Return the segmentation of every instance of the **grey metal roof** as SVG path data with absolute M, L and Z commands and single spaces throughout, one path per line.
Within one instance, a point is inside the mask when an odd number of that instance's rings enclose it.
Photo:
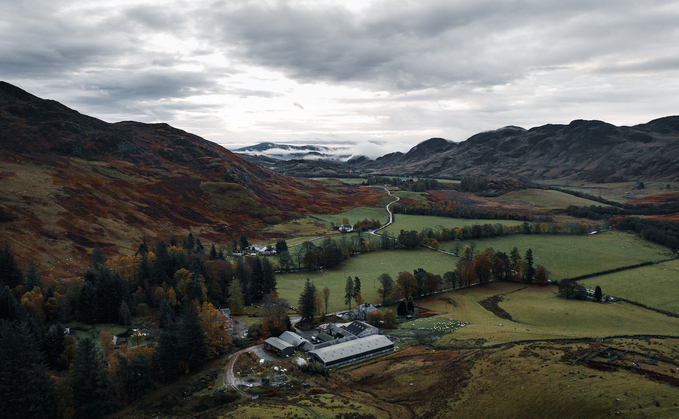
M 367 353 L 376 350 L 383 349 L 387 349 L 395 345 L 386 337 L 382 335 L 374 335 L 367 337 L 356 339 L 330 346 L 313 350 L 309 352 L 321 359 L 324 364 L 328 364 L 334 362 L 347 358 L 358 356 L 363 353 Z
M 278 338 L 296 347 L 303 344 L 303 343 L 307 342 L 307 340 L 296 334 L 289 331 L 284 331 Z
M 265 342 L 271 346 L 276 348 L 282 351 L 283 350 L 287 348 L 295 348 L 295 346 L 276 337 L 271 337 L 265 340 Z
M 366 323 L 361 321 L 356 320 L 343 328 L 356 336 L 360 336 L 363 332 L 368 331 L 368 334 L 377 334 L 377 328 Z

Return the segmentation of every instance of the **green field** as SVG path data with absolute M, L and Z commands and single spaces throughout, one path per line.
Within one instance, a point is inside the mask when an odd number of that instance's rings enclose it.
M 396 196 L 402 199 L 409 199 L 422 202 L 426 202 L 426 198 L 423 196 L 421 192 L 415 192 L 405 191 L 395 190 L 397 191 L 392 191 L 392 195 Z
M 299 298 L 307 278 L 313 281 L 318 291 L 327 286 L 331 292 L 329 311 L 345 310 L 349 307 L 344 302 L 344 292 L 347 276 L 360 277 L 362 285 L 362 296 L 369 303 L 380 303 L 381 299 L 376 291 L 379 286 L 376 280 L 382 273 L 388 273 L 395 281 L 400 271 L 407 271 L 412 272 L 416 269 L 421 268 L 433 273 L 441 275 L 448 271 L 453 270 L 458 258 L 427 249 L 418 249 L 414 250 L 402 250 L 373 252 L 352 257 L 332 269 L 315 272 L 308 272 L 277 275 L 277 288 L 280 297 L 286 299 L 292 306 L 297 306 Z
M 375 207 L 359 207 L 337 214 L 321 214 L 323 215 L 316 214 L 307 216 L 308 220 L 325 224 L 328 226 L 333 222 L 336 226 L 340 225 L 343 218 L 347 218 L 351 224 L 367 219 L 369 220 L 373 219 L 378 220 L 383 224 L 387 222 L 389 218 L 386 209 Z
M 488 224 L 499 224 L 511 226 L 523 224 L 523 221 L 509 220 L 495 220 L 469 219 L 451 218 L 431 216 L 396 214 L 394 223 L 381 232 L 388 232 L 397 237 L 401 230 L 409 231 L 414 230 L 419 232 L 427 228 L 435 229 L 438 225 L 447 228 L 454 228 L 468 226 Z
M 442 250 L 454 251 L 455 245 L 459 243 L 461 250 L 466 245 L 472 242 L 476 243 L 475 253 L 481 252 L 486 247 L 491 247 L 496 251 L 501 251 L 508 254 L 515 246 L 522 255 L 531 247 L 534 257 L 534 265 L 544 265 L 551 273 L 551 278 L 556 280 L 588 274 L 650 261 L 663 260 L 673 257 L 672 253 L 668 248 L 646 241 L 635 235 L 627 233 L 614 231 L 608 231 L 600 234 L 582 236 L 564 235 L 523 235 L 523 234 L 463 241 L 445 242 L 440 245 Z
M 462 340 L 483 338 L 486 344 L 490 344 L 515 340 L 579 337 L 600 337 L 618 335 L 651 334 L 676 335 L 679 328 L 679 319 L 667 316 L 622 302 L 617 302 L 601 304 L 588 301 L 561 299 L 555 293 L 555 287 L 528 286 L 524 284 L 506 283 L 492 283 L 482 286 L 472 287 L 444 295 L 417 300 L 415 305 L 439 312 L 439 316 L 427 320 L 452 320 L 470 323 L 443 337 L 439 344 L 446 345 L 455 340 Z M 504 294 L 499 306 L 511 315 L 514 321 L 498 317 L 477 303 L 495 294 Z M 449 299 L 454 304 L 445 304 Z
M 541 210 L 546 212 L 565 209 L 570 205 L 581 206 L 602 205 L 598 202 L 577 197 L 561 192 L 549 190 L 535 189 L 527 189 L 525 190 L 513 191 L 496 198 L 490 198 L 487 200 L 498 202 L 498 201 L 525 204 L 535 206 L 534 210 Z
M 597 277 L 578 282 L 587 288 L 594 289 L 598 284 L 604 293 L 638 302 L 656 308 L 679 313 L 679 259 L 640 268 Z

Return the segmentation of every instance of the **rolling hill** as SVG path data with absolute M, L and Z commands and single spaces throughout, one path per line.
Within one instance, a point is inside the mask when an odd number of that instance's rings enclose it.
M 0 228 L 2 237 L 17 255 L 21 266 L 32 260 L 44 270 L 54 267 L 60 275 L 80 275 L 93 247 L 100 247 L 108 254 L 133 252 L 143 236 L 167 240 L 171 234 L 184 235 L 191 231 L 206 243 L 225 244 L 245 233 L 256 238 L 258 228 L 309 213 L 334 213 L 377 198 L 375 193 L 350 187 L 332 187 L 313 181 L 290 178 L 270 171 L 239 157 L 222 147 L 197 136 L 164 124 L 146 124 L 135 122 L 108 123 L 79 113 L 57 102 L 39 98 L 7 83 L 0 82 Z

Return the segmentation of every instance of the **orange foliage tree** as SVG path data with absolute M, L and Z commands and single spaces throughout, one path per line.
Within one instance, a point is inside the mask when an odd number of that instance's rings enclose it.
M 229 322 L 225 315 L 215 309 L 211 303 L 207 302 L 200 307 L 199 316 L 205 337 L 206 347 L 207 345 L 209 360 L 227 351 L 231 344 L 231 340 L 228 332 Z

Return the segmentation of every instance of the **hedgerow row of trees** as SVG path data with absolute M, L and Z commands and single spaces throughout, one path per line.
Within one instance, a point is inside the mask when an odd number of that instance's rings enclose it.
M 422 178 L 417 180 L 409 179 L 404 180 L 397 177 L 369 176 L 366 181 L 361 184 L 366 185 L 387 185 L 397 187 L 401 189 L 416 192 L 423 192 L 427 190 L 438 189 L 450 189 L 451 183 L 446 183 L 433 179 Z

